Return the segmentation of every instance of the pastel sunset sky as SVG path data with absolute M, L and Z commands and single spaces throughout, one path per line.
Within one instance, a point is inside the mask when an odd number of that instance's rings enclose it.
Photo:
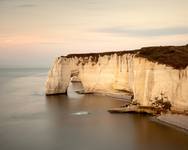
M 0 0 L 0 67 L 48 67 L 55 57 L 72 53 L 92 52 L 124 50 L 135 49 L 146 46 L 173 45 L 183 45 L 188 44 L 188 0 Z

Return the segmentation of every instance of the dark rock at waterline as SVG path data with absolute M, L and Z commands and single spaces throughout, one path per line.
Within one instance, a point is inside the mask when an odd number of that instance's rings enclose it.
M 118 108 L 114 108 L 107 110 L 111 113 L 141 113 L 153 115 L 159 114 L 160 112 L 159 110 L 151 106 L 140 106 L 130 105 L 132 106 Z

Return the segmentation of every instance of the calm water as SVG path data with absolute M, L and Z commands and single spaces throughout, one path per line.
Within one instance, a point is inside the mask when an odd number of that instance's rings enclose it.
M 44 83 L 46 79 L 47 69 L 0 69 L 0 146 L 0 150 L 160 150 L 175 150 L 179 149 L 184 150 L 188 150 L 188 135 L 185 133 L 164 125 L 155 122 L 149 117 L 140 115 L 122 114 L 111 114 L 106 111 L 109 108 L 121 105 L 123 102 L 108 97 L 88 95 L 78 95 L 71 90 L 75 89 L 79 89 L 79 85 L 70 85 L 68 97 L 66 95 L 45 97 L 44 92 Z M 82 111 L 89 112 L 89 114 L 81 115 L 75 115 L 76 113 Z

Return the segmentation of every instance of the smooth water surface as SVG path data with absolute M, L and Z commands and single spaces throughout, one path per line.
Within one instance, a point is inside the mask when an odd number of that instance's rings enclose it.
M 109 97 L 90 95 L 79 95 L 72 91 L 79 89 L 81 85 L 75 84 L 70 84 L 68 96 L 64 95 L 46 97 L 44 94 L 44 85 L 47 74 L 47 69 L 0 69 L 0 150 L 160 150 L 175 150 L 179 149 L 184 150 L 188 150 L 188 135 L 185 133 L 164 125 L 155 122 L 148 116 L 128 114 L 111 114 L 107 112 L 108 108 L 120 106 L 124 102 Z

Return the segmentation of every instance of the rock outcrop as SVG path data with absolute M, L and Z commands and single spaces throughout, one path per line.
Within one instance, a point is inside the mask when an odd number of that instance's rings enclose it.
M 160 99 L 161 95 L 171 103 L 173 107 L 183 109 L 187 109 L 188 107 L 188 45 L 184 46 L 179 46 L 157 47 L 142 48 L 142 49 L 133 51 L 111 52 L 103 53 L 81 54 L 73 54 L 66 56 L 62 56 L 57 58 L 51 68 L 49 72 L 48 77 L 46 84 L 46 95 L 66 93 L 71 78 L 76 72 L 83 85 L 85 92 L 112 92 L 116 90 L 128 92 L 133 93 L 134 99 L 143 106 L 149 106 L 158 98 Z

